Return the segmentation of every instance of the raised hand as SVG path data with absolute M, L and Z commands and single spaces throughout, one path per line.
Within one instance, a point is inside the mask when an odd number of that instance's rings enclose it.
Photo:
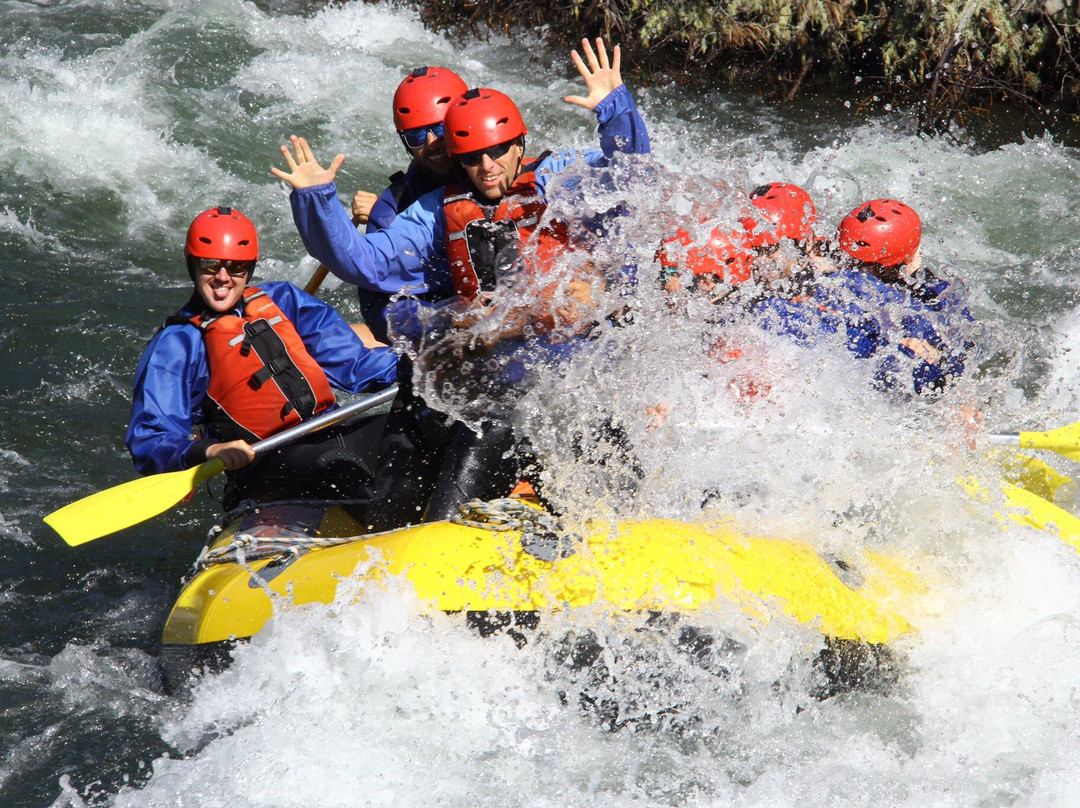
M 584 60 L 577 50 L 571 51 L 571 57 L 585 82 L 588 92 L 587 96 L 568 96 L 563 99 L 566 103 L 574 104 L 592 110 L 612 91 L 623 84 L 620 73 L 621 53 L 618 44 L 612 50 L 613 63 L 609 64 L 608 55 L 603 39 L 597 37 L 595 53 L 587 38 L 582 40 L 582 50 L 585 55 Z
M 271 171 L 276 177 L 289 183 L 295 189 L 328 183 L 335 179 L 337 171 L 345 160 L 345 155 L 339 154 L 335 157 L 328 168 L 324 169 L 315 158 L 307 142 L 304 138 L 293 135 L 290 139 L 295 155 L 290 152 L 288 145 L 283 145 L 281 149 L 286 161 L 289 171 L 286 172 L 276 167 L 271 167 Z

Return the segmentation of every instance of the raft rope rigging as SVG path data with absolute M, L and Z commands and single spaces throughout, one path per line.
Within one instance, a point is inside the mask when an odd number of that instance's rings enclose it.
M 546 511 L 521 499 L 508 497 L 486 501 L 475 499 L 469 501 L 459 507 L 459 513 L 449 519 L 452 523 L 495 531 L 522 530 L 537 528 L 552 532 L 560 532 L 562 528 L 557 519 Z
M 218 548 L 205 547 L 196 560 L 194 566 L 196 572 L 218 564 L 235 563 L 242 565 L 270 557 L 287 556 L 298 556 L 312 549 L 330 547 L 351 542 L 364 537 L 330 537 L 306 536 L 273 538 L 256 536 L 251 534 L 240 533 L 229 544 Z
M 520 531 L 522 550 L 541 560 L 552 561 L 573 555 L 580 540 L 566 531 L 556 517 L 538 505 L 531 504 L 526 500 L 511 497 L 488 501 L 472 500 L 459 507 L 459 512 L 450 521 L 464 526 L 495 531 Z
M 459 507 L 459 512 L 449 520 L 454 524 L 497 532 L 520 531 L 523 549 L 535 557 L 548 561 L 568 557 L 575 552 L 576 540 L 565 532 L 557 518 L 545 510 L 522 499 L 506 497 L 488 501 L 472 500 Z M 223 530 L 222 524 L 210 530 L 207 545 L 193 564 L 196 572 L 218 564 L 229 563 L 245 564 L 272 557 L 297 556 L 310 550 L 347 544 L 382 534 L 367 534 L 343 537 L 327 537 L 315 535 L 259 536 L 252 533 L 238 533 L 229 544 L 215 548 L 211 546 L 215 537 Z M 253 503 L 245 503 L 228 515 L 224 522 L 233 522 L 238 511 L 253 511 L 274 503 L 257 506 Z

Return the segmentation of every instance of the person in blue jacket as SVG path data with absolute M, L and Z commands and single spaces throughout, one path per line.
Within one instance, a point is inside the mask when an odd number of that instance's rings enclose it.
M 245 215 L 224 206 L 197 215 L 188 230 L 185 253 L 194 288 L 192 296 L 150 341 L 137 366 L 127 444 L 137 470 L 145 475 L 190 468 L 212 458 L 221 458 L 229 473 L 225 505 L 232 508 L 241 498 L 269 499 L 304 497 L 347 499 L 372 496 L 383 447 L 386 416 L 365 419 L 347 426 L 321 431 L 256 460 L 251 444 L 336 406 L 333 387 L 353 394 L 395 382 L 397 358 L 389 348 L 367 349 L 345 320 L 329 305 L 282 281 L 249 286 L 259 254 L 255 227 Z
M 940 393 L 955 379 L 964 375 L 968 352 L 974 344 L 952 331 L 939 314 L 904 292 L 864 271 L 846 269 L 819 278 L 808 295 L 794 300 L 777 297 L 765 298 L 752 305 L 751 312 L 767 330 L 791 336 L 800 344 L 811 345 L 826 334 L 841 334 L 848 350 L 855 358 L 875 360 L 874 385 L 880 389 L 893 389 L 927 395 Z
M 895 287 L 902 289 L 925 308 L 952 318 L 961 329 L 964 321 L 971 323 L 973 318 L 962 301 L 967 292 L 958 280 L 939 276 L 924 265 L 921 255 L 921 220 L 916 211 L 904 203 L 890 199 L 876 199 L 860 204 L 842 220 L 837 231 L 837 242 L 841 250 L 854 261 L 858 268 Z
M 525 158 L 526 127 L 514 102 L 500 92 L 486 88 L 473 88 L 451 103 L 443 123 L 447 149 L 468 180 L 424 195 L 381 231 L 359 235 L 337 199 L 334 178 L 345 157 L 339 153 L 325 170 L 316 160 L 306 140 L 294 135 L 282 150 L 288 170 L 272 169 L 275 176 L 292 184 L 292 215 L 308 252 L 340 278 L 369 290 L 399 297 L 388 311 L 388 319 L 405 329 L 424 320 L 422 310 L 450 298 L 473 303 L 478 310 L 492 298 L 501 279 L 520 266 L 524 247 L 544 260 L 556 256 L 568 239 L 565 223 L 543 221 L 548 187 L 571 165 L 606 166 L 617 152 L 642 155 L 651 151 L 647 130 L 620 75 L 620 49 L 615 47 L 611 63 L 601 38 L 595 52 L 587 40 L 582 43 L 584 58 L 574 51 L 571 56 L 587 88 L 586 96 L 567 96 L 564 101 L 594 111 L 599 121 L 600 150 L 547 152 L 533 159 Z M 507 423 L 486 424 L 482 436 L 458 427 L 444 464 L 443 485 L 434 495 L 426 513 L 430 519 L 453 515 L 456 503 L 468 496 L 495 496 L 513 471 L 506 461 L 513 438 Z M 535 316 L 538 321 L 546 315 L 541 297 Z M 507 337 L 519 336 L 519 321 Z
M 390 184 L 379 196 L 362 190 L 355 193 L 352 202 L 353 221 L 365 224 L 367 234 L 387 229 L 398 214 L 426 193 L 463 179 L 459 169 L 452 161 L 446 149 L 443 122 L 448 104 L 468 90 L 464 81 L 448 68 L 427 66 L 414 69 L 398 86 L 392 102 L 394 125 L 409 158 L 409 164 L 404 172 L 399 171 L 390 177 Z M 384 313 L 389 300 L 389 294 L 357 286 L 362 317 L 379 341 L 389 342 Z

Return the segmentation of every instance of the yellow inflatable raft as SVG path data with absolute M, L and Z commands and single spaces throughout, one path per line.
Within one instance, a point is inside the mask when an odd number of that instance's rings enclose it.
M 687 615 L 732 604 L 753 621 L 785 620 L 813 628 L 824 641 L 882 648 L 912 630 L 913 611 L 929 585 L 900 560 L 867 550 L 857 558 L 824 558 L 803 540 L 749 535 L 730 523 L 692 524 L 662 519 L 590 524 L 582 535 L 570 535 L 546 512 L 529 499 L 510 498 L 489 503 L 470 503 L 459 520 L 421 525 L 365 536 L 342 507 L 323 503 L 272 503 L 253 510 L 223 529 L 203 552 L 169 616 L 161 639 L 167 679 L 194 665 L 214 664 L 221 650 L 260 631 L 280 604 L 333 603 L 340 582 L 355 576 L 376 585 L 391 575 L 406 579 L 420 599 L 440 610 L 478 615 L 529 615 L 533 626 L 543 612 L 598 605 L 614 610 Z M 1080 520 L 1050 502 L 1061 481 L 1045 478 L 1043 464 L 1022 465 L 1001 484 L 1007 506 L 1000 516 L 1053 532 L 1080 549 Z M 973 496 L 986 500 L 986 490 L 969 482 Z
M 592 524 L 584 536 L 566 535 L 540 507 L 522 498 L 470 504 L 458 521 L 425 524 L 385 533 L 342 538 L 358 527 L 340 507 L 314 504 L 270 504 L 250 513 L 221 532 L 203 554 L 170 614 L 163 635 L 163 656 L 185 660 L 184 649 L 219 645 L 255 635 L 273 615 L 276 603 L 333 602 L 339 582 L 356 574 L 375 584 L 389 576 L 403 576 L 422 600 L 443 611 L 479 613 L 536 613 L 600 604 L 614 610 L 688 614 L 728 601 L 759 622 L 782 619 L 812 626 L 828 639 L 885 645 L 912 628 L 899 607 L 920 583 L 883 555 L 868 554 L 857 560 L 825 560 L 803 541 L 746 535 L 731 524 L 697 525 L 662 519 Z

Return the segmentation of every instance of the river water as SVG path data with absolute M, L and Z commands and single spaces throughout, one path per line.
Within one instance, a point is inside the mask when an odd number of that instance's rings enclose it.
M 1077 421 L 1080 154 L 1049 136 L 999 143 L 985 130 L 922 139 L 902 112 L 830 99 L 785 110 L 723 93 L 691 94 L 669 87 L 633 88 L 655 144 L 651 178 L 605 199 L 603 187 L 585 188 L 577 203 L 625 206 L 624 228 L 598 260 L 646 262 L 671 221 L 716 198 L 721 181 L 741 189 L 779 178 L 811 189 L 824 222 L 835 222 L 861 199 L 888 196 L 907 201 L 924 217 L 924 257 L 964 281 L 980 331 L 971 377 L 942 401 L 911 401 L 874 393 L 842 349 L 804 350 L 743 334 L 772 390 L 761 402 L 734 398 L 725 369 L 706 368 L 699 309 L 673 313 L 651 288 L 628 294 L 636 323 L 602 332 L 591 354 L 529 392 L 518 417 L 550 460 L 547 485 L 571 519 L 609 511 L 693 519 L 731 513 L 754 533 L 802 538 L 824 553 L 881 547 L 908 558 L 925 585 L 895 688 L 815 700 L 805 690 L 812 631 L 781 625 L 739 629 L 745 654 L 735 683 L 645 656 L 619 669 L 614 696 L 647 712 L 678 704 L 681 722 L 643 722 L 614 733 L 557 696 L 568 687 L 541 641 L 518 651 L 507 638 L 481 641 L 455 618 L 429 614 L 404 591 L 353 591 L 335 606 L 282 613 L 222 674 L 204 677 L 188 695 L 164 696 L 155 679 L 156 641 L 180 583 L 217 512 L 208 494 L 116 536 L 69 549 L 40 520 L 51 509 L 134 476 L 123 445 L 132 371 L 145 342 L 188 293 L 180 246 L 189 219 L 211 204 L 232 204 L 254 218 L 262 238 L 261 277 L 305 282 L 314 269 L 292 226 L 286 191 L 268 172 L 289 133 L 305 134 L 319 155 L 348 154 L 338 186 L 378 190 L 403 161 L 387 102 L 406 70 L 421 64 L 449 65 L 473 85 L 497 86 L 520 102 L 534 147 L 592 145 L 592 116 L 559 100 L 577 89 L 568 59 L 540 57 L 500 39 L 459 42 L 426 31 L 411 11 L 361 2 L 311 12 L 298 2 L 46 0 L 0 4 L 0 248 L 2 255 L 0 510 L 0 804 L 7 806 L 357 806 L 362 805 L 1071 806 L 1079 789 L 1080 558 L 1052 535 L 996 522 L 993 504 L 974 503 L 955 482 L 961 476 L 992 479 L 993 466 L 959 439 L 948 413 L 975 401 L 991 431 L 1050 427 Z M 565 439 L 609 418 L 636 444 L 638 495 L 628 503 L 612 496 L 618 464 L 586 466 Z M 320 294 L 354 318 L 351 291 L 330 280 Z M 619 631 L 596 614 L 564 617 L 606 637 Z M 647 405 L 668 404 L 668 422 L 651 431 Z

